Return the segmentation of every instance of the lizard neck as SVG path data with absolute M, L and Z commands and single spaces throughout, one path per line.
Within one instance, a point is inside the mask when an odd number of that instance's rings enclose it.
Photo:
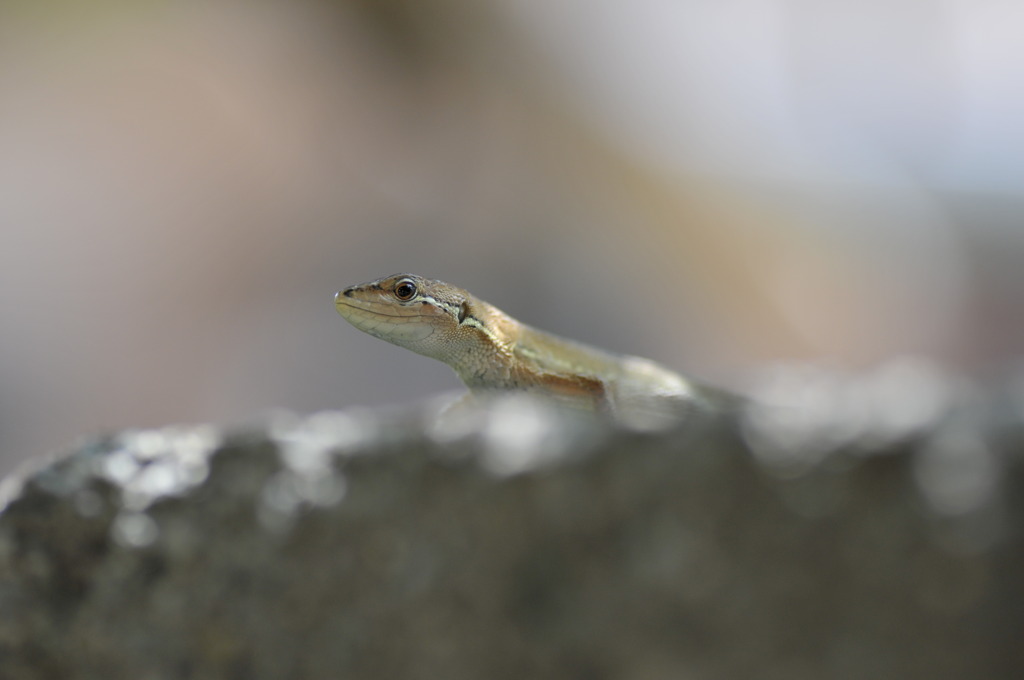
M 524 390 L 566 400 L 570 404 L 590 409 L 600 408 L 605 405 L 605 384 L 594 372 L 594 361 L 600 361 L 600 366 L 610 378 L 614 373 L 614 360 L 606 356 L 598 360 L 591 350 L 525 326 L 489 304 L 473 299 L 471 308 L 474 313 L 466 318 L 459 327 L 474 331 L 460 346 L 461 350 L 448 362 L 471 391 L 478 394 L 499 390 Z
M 522 330 L 521 324 L 491 305 L 476 298 L 470 298 L 468 313 L 458 327 L 458 341 L 451 344 L 451 351 L 442 360 L 449 364 L 464 383 L 473 391 L 516 387 L 517 363 L 515 348 Z

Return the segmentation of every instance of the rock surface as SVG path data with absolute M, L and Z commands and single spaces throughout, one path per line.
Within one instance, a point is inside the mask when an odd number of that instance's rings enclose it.
M 1019 416 L 991 417 L 992 408 L 939 411 L 898 431 L 870 423 L 755 412 L 691 422 L 668 432 L 632 432 L 571 419 L 533 402 L 507 399 L 439 427 L 433 410 L 344 412 L 273 420 L 264 431 L 223 435 L 206 427 L 128 432 L 84 446 L 67 458 L 4 483 L 7 505 L 0 520 L 0 678 L 215 679 L 347 678 L 656 680 L 738 678 L 782 679 L 1011 678 L 1024 668 L 1024 504 Z

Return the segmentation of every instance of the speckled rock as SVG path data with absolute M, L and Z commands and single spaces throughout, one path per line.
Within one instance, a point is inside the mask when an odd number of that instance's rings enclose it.
M 859 415 L 855 426 L 834 413 L 757 410 L 700 420 L 663 432 L 636 432 L 577 419 L 516 398 L 440 422 L 433 408 L 278 417 L 263 430 L 225 435 L 207 427 L 127 432 L 84 446 L 68 458 L 3 483 L 6 508 L 0 518 L 0 678 L 209 679 L 353 678 L 650 680 L 739 678 L 782 679 L 1011 678 L 1024 667 L 1024 514 L 1018 411 L 994 419 L 948 404 L 893 429 Z

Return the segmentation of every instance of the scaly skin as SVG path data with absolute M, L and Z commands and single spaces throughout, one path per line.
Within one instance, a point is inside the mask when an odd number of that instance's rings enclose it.
M 355 327 L 371 335 L 450 365 L 474 395 L 499 390 L 522 390 L 552 397 L 572 406 L 591 410 L 617 412 L 629 403 L 647 405 L 657 401 L 681 402 L 684 409 L 699 405 L 710 406 L 722 399 L 712 390 L 698 386 L 666 368 L 646 359 L 616 355 L 546 333 L 516 321 L 495 307 L 450 284 L 409 274 L 398 274 L 343 290 L 335 295 L 336 310 Z

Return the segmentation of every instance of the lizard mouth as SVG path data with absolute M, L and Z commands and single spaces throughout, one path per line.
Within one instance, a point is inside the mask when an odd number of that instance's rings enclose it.
M 391 327 L 393 331 L 399 327 L 408 325 L 407 332 L 414 325 L 425 323 L 424 315 L 417 308 L 401 307 L 395 307 L 389 304 L 352 296 L 349 289 L 336 293 L 335 298 L 336 309 L 341 316 L 358 328 L 376 335 L 381 335 L 385 332 L 382 327 Z
M 378 304 L 366 300 L 354 299 L 350 296 L 346 299 L 342 297 L 343 293 L 339 292 L 335 297 L 335 303 L 339 313 L 348 318 L 353 312 L 347 310 L 355 310 L 369 315 L 401 319 L 408 319 L 421 316 L 421 315 L 410 310 L 410 314 L 398 314 L 386 312 L 378 308 Z
M 334 301 L 340 313 L 345 308 L 359 310 L 372 313 L 381 313 L 374 307 L 376 306 L 373 302 L 360 297 L 355 297 L 353 289 L 346 289 L 335 294 Z
M 351 324 L 364 332 L 394 344 L 416 350 L 416 345 L 434 333 L 435 329 L 416 309 L 399 308 L 395 310 L 389 307 L 387 312 L 381 309 L 384 304 L 344 295 L 344 291 L 335 296 L 336 308 L 340 315 Z M 407 313 L 403 314 L 393 312 L 406 309 Z

